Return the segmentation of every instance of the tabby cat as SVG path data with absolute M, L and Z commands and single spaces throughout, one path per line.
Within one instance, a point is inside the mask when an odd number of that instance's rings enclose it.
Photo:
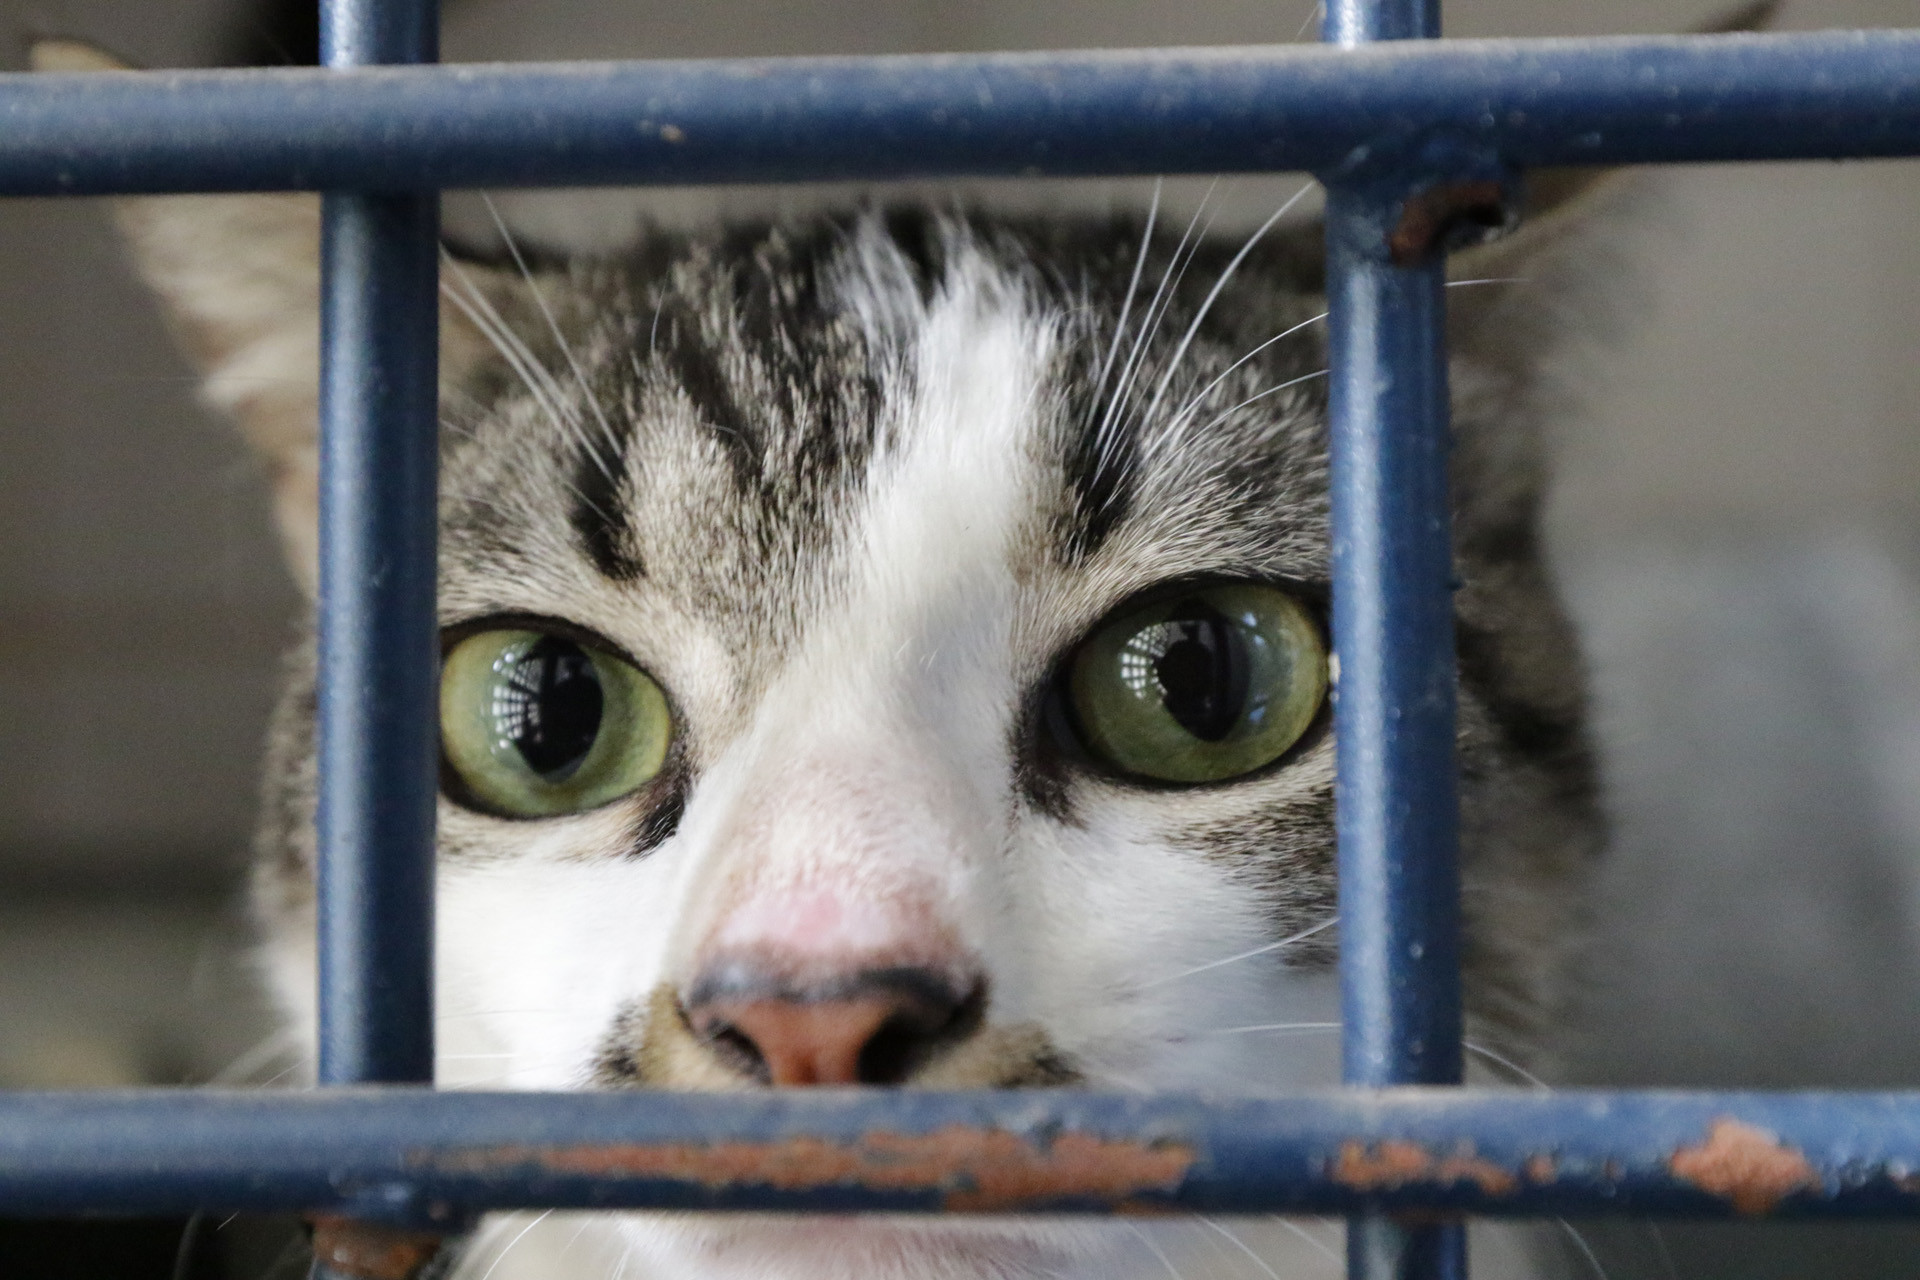
M 1256 1092 L 1332 1082 L 1337 1064 L 1325 396 L 1320 234 L 1312 223 L 1273 223 L 1252 239 L 1215 240 L 1181 218 L 1024 218 L 906 205 L 689 233 L 655 231 L 616 255 L 448 259 L 443 274 L 441 549 L 440 1080 L 467 1088 L 740 1090 L 825 1084 Z M 1469 1004 L 1478 1031 L 1523 1045 L 1542 1031 L 1599 833 L 1578 660 L 1536 540 L 1544 355 L 1571 292 L 1576 184 L 1549 182 L 1526 230 L 1456 261 L 1452 306 L 1460 758 Z M 271 195 L 125 200 L 118 208 L 138 261 L 206 375 L 206 397 L 237 420 L 268 471 L 294 576 L 315 583 L 316 199 Z M 1153 1237 L 1125 1227 L 637 1216 L 604 1222 L 558 1273 L 680 1277 L 1027 1277 L 1155 1265 Z M 313 1022 L 313 657 L 300 646 L 273 731 L 255 891 L 267 974 L 292 1026 Z M 42 65 L 99 65 L 75 46 L 42 46 Z M 474 1276 L 514 1256 L 499 1243 L 471 1251 Z

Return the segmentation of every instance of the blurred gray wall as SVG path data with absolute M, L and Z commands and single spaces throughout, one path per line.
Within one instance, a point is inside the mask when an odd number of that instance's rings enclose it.
M 1572 369 L 1585 407 L 1557 426 L 1550 535 L 1592 656 L 1618 830 L 1565 1072 L 1575 1079 L 1685 1083 L 1920 1083 L 1920 402 L 1920 164 L 1692 168 L 1657 175 L 1636 214 L 1629 257 L 1638 265 L 1613 342 Z M 99 209 L 88 202 L 10 201 L 0 213 L 0 1084 L 207 1076 L 256 1035 L 232 911 L 276 657 L 298 602 L 275 561 L 255 471 L 222 425 L 194 406 L 191 380 L 123 264 Z M 1293 39 L 1313 18 L 1304 0 L 974 0 L 758 0 L 645 5 L 607 0 L 448 0 L 447 56 L 460 59 L 1232 43 Z M 246 28 L 232 0 L 0 0 L 0 63 L 15 69 L 23 37 L 80 34 L 153 66 L 210 63 Z M 1856 1238 L 1844 1267 L 1821 1234 L 1717 1236 L 1678 1236 L 1683 1275 L 1912 1274 L 1920 1246 L 1910 1234 Z M 1703 0 L 1450 0 L 1451 35 L 1681 31 L 1718 11 Z M 602 195 L 586 202 L 502 198 L 511 218 L 537 233 L 600 239 L 625 227 L 634 198 Z M 1808 0 L 1786 14 L 1787 28 L 1920 25 L 1920 0 Z M 753 196 L 704 191 L 656 204 L 686 217 Z M 1611 1264 L 1638 1275 L 1640 1236 L 1601 1233 Z M 1136 200 L 1138 184 L 1081 184 L 1071 199 Z M 1270 206 L 1279 184 L 1241 183 L 1232 197 L 1250 212 Z M 477 226 L 471 201 L 451 200 L 450 217 Z

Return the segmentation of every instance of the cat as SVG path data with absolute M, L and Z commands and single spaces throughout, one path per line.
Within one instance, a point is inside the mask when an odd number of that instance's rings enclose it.
M 439 1082 L 450 1087 L 731 1090 L 822 1084 L 1264 1092 L 1335 1082 L 1337 1027 L 1323 305 L 1318 225 L 1274 222 L 1249 241 L 1203 235 L 1199 219 L 1006 216 L 931 203 L 643 235 L 630 250 L 587 256 L 447 257 L 443 273 L 441 555 L 443 793 L 439 808 Z M 1523 230 L 1454 261 L 1451 309 L 1465 972 L 1475 1031 L 1525 1047 L 1548 1027 L 1601 832 L 1579 657 L 1536 538 L 1547 356 L 1596 273 L 1575 245 L 1596 201 L 1592 181 L 1542 174 Z M 315 588 L 318 201 L 311 195 L 171 196 L 116 204 L 136 262 L 205 375 L 205 398 L 234 418 L 266 468 L 293 577 Z M 636 1276 L 1012 1278 L 1111 1268 L 1152 1241 L 1118 1226 L 630 1216 L 593 1223 Z M 293 652 L 269 748 L 254 897 L 268 982 L 299 1035 L 313 1029 L 313 648 Z M 42 66 L 101 66 L 98 54 L 42 45 Z

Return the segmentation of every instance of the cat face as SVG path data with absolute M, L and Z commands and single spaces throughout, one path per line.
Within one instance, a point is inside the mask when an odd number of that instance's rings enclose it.
M 445 642 L 439 904 L 440 1080 L 473 1087 L 738 1089 L 832 1083 L 1260 1092 L 1337 1079 L 1331 733 L 1325 634 L 1328 546 L 1317 235 L 1295 232 L 1243 248 L 1127 223 L 1023 223 L 906 212 L 651 241 L 631 254 L 516 271 L 450 264 L 444 354 L 440 610 Z M 1476 1016 L 1524 1035 L 1544 1007 L 1572 879 L 1595 838 L 1576 664 L 1531 537 L 1537 488 L 1519 335 L 1539 316 L 1498 304 L 1462 318 L 1456 382 L 1461 752 L 1470 1001 Z M 270 244 L 252 260 L 219 230 L 229 211 L 278 209 L 283 242 L 311 206 L 287 197 L 131 205 L 126 216 L 152 277 L 209 354 L 215 397 L 265 361 L 309 359 L 311 283 Z M 1092 1237 L 1008 1227 L 833 1227 L 634 1218 L 634 1238 L 694 1274 L 893 1275 L 1040 1275 Z M 297 1025 L 312 1026 L 312 666 L 299 658 L 276 731 L 258 886 L 274 983 Z M 307 552 L 311 427 L 271 446 L 297 566 Z M 208 321 L 218 307 L 295 276 L 281 315 L 248 326 Z M 258 440 L 309 409 L 276 401 L 270 414 L 234 403 Z

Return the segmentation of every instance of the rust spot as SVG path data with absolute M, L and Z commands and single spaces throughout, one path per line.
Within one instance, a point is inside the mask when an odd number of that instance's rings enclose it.
M 1543 1185 L 1553 1182 L 1557 1176 L 1557 1166 L 1553 1157 L 1543 1154 L 1531 1156 L 1525 1163 L 1524 1170 L 1526 1178 L 1533 1183 Z
M 388 1227 L 341 1217 L 316 1215 L 312 1220 L 315 1261 L 337 1273 L 360 1280 L 411 1280 L 437 1255 L 442 1238 L 432 1234 Z
M 1518 1180 L 1509 1170 L 1465 1152 L 1439 1156 L 1417 1143 L 1392 1139 L 1372 1146 L 1358 1142 L 1344 1143 L 1330 1170 L 1331 1179 L 1359 1191 L 1393 1190 L 1415 1183 L 1450 1184 L 1470 1181 L 1491 1197 L 1509 1195 L 1518 1190 Z
M 1393 262 L 1404 267 L 1423 261 L 1436 252 L 1453 246 L 1462 232 L 1468 233 L 1461 244 L 1484 239 L 1509 227 L 1511 220 L 1502 186 L 1497 180 L 1487 179 L 1436 185 L 1412 194 L 1404 203 L 1398 223 L 1388 237 L 1388 249 Z
M 1167 1142 L 1142 1143 L 1067 1132 L 1043 1143 L 1003 1131 L 954 1126 L 923 1135 L 873 1131 L 851 1144 L 801 1136 L 770 1143 L 738 1143 L 600 1146 L 576 1148 L 510 1147 L 471 1153 L 457 1161 L 460 1168 L 482 1172 L 529 1164 L 554 1172 L 694 1182 L 715 1190 L 738 1186 L 763 1186 L 785 1191 L 851 1185 L 878 1191 L 941 1192 L 947 1210 L 990 1211 L 1061 1199 L 1088 1199 L 1120 1204 L 1146 1192 L 1171 1192 L 1180 1186 L 1196 1158 L 1190 1145 Z
M 1676 1177 L 1712 1194 L 1729 1200 L 1740 1215 L 1757 1216 L 1770 1212 L 1786 1195 L 1821 1185 L 1819 1177 L 1803 1153 L 1781 1143 L 1775 1134 L 1728 1117 L 1715 1119 L 1703 1144 L 1677 1150 L 1668 1162 Z

